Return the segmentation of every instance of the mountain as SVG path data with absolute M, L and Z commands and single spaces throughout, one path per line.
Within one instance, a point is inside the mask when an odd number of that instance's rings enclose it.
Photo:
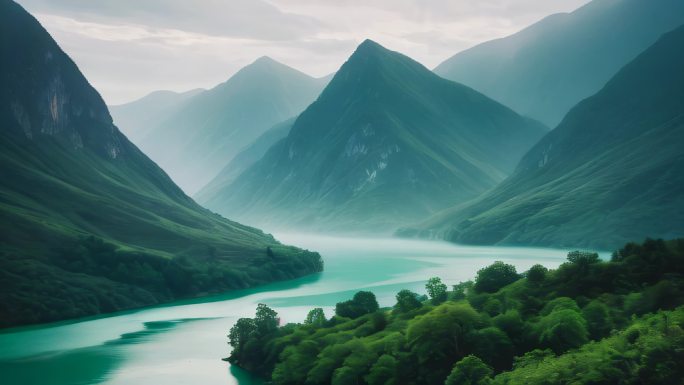
M 502 103 L 525 116 L 529 116 L 546 124 L 550 127 L 555 127 L 569 110 L 581 100 L 594 94 L 619 70 L 652 44 L 664 33 L 684 23 L 684 3 L 680 0 L 595 0 L 571 13 L 552 15 L 511 36 L 481 44 L 455 55 L 433 70 L 441 76 L 467 85 Z
M 336 74 L 319 98 L 297 118 L 288 136 L 269 149 L 263 157 L 207 203 L 208 207 L 253 223 L 276 226 L 284 225 L 314 229 L 345 229 L 386 231 L 401 223 L 423 217 L 457 202 L 471 198 L 492 187 L 510 173 L 518 159 L 547 131 L 543 125 L 521 117 L 512 111 L 469 88 L 441 78 L 406 56 L 390 51 L 371 41 L 363 42 Z
M 135 143 L 140 143 L 149 134 L 150 130 L 157 126 L 169 115 L 179 108 L 188 100 L 204 91 L 203 89 L 196 89 L 180 93 L 169 91 L 156 91 L 147 95 L 142 98 L 129 103 L 112 106 L 108 106 L 115 123 L 129 139 Z
M 474 203 L 442 213 L 421 227 L 423 234 L 441 234 L 451 241 L 484 244 L 508 244 L 612 248 L 628 240 L 649 237 L 671 238 L 684 236 L 684 109 L 684 26 L 665 35 L 655 44 L 622 69 L 602 90 L 574 107 L 560 125 L 548 134 L 524 156 L 513 175 Z
M 291 278 L 318 271 L 322 268 L 320 255 L 279 244 L 273 237 L 260 231 L 225 219 L 201 207 L 183 193 L 160 168 L 135 147 L 116 127 L 101 97 L 83 76 L 77 67 L 36 20 L 15 2 L 0 0 L 0 144 L 0 287 L 0 327 L 69 318 L 153 304 L 174 299 L 245 287 L 280 279 Z
M 252 165 L 262 158 L 265 153 L 275 144 L 288 135 L 296 118 L 292 118 L 277 124 L 265 132 L 251 144 L 238 153 L 224 169 L 206 186 L 201 189 L 194 197 L 201 204 L 211 204 L 216 198 L 221 199 L 217 195 Z
M 215 177 L 237 153 L 274 125 L 298 114 L 317 98 L 329 78 L 316 79 L 266 57 L 262 57 L 239 71 L 227 81 L 210 90 L 200 93 L 170 114 L 157 126 L 152 128 L 144 140 L 140 142 L 141 149 L 160 165 L 187 193 L 193 194 Z

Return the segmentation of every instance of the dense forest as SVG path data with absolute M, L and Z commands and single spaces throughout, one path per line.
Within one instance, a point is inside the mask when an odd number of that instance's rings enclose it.
M 610 261 L 602 261 L 596 253 L 577 251 L 569 253 L 567 261 L 554 271 L 537 264 L 520 275 L 513 266 L 498 262 L 480 270 L 474 280 L 455 285 L 450 289 L 438 278 L 431 278 L 426 285 L 427 297 L 403 289 L 396 295 L 397 303 L 390 309 L 380 309 L 373 293 L 360 291 L 350 300 L 337 304 L 334 316 L 327 320 L 322 309 L 313 309 L 302 324 L 290 324 L 280 327 L 277 313 L 262 303 L 258 306 L 255 318 L 242 318 L 233 326 L 228 337 L 233 349 L 228 361 L 277 384 L 369 384 L 467 384 L 471 385 L 536 384 L 681 384 L 684 372 L 684 239 L 668 241 L 650 239 L 640 244 L 630 243 L 614 253 Z
M 323 270 L 323 262 L 320 254 L 294 248 L 276 243 L 263 249 L 261 255 L 243 259 L 229 258 L 211 247 L 191 257 L 185 256 L 169 257 L 124 249 L 95 236 L 86 236 L 70 241 L 46 254 L 42 258 L 28 259 L 0 249 L 0 286 L 8 290 L 0 294 L 0 327 L 13 326 L 23 323 L 46 322 L 122 310 L 235 289 L 241 289 L 274 281 L 290 279 L 300 276 L 302 272 L 318 272 Z

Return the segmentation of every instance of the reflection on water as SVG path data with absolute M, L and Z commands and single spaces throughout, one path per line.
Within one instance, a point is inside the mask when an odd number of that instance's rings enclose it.
M 293 244 L 321 252 L 325 260 L 325 272 L 293 281 L 275 283 L 254 289 L 236 291 L 207 298 L 182 301 L 167 305 L 62 323 L 6 330 L 0 334 L 0 375 L 2 385 L 63 384 L 241 384 L 261 384 L 258 379 L 220 360 L 229 353 L 225 335 L 238 317 L 252 316 L 257 303 L 265 303 L 277 310 L 284 322 L 300 322 L 312 307 L 322 307 L 330 316 L 335 303 L 349 298 L 360 289 L 373 290 L 382 306 L 392 306 L 396 292 L 405 288 L 424 293 L 424 281 L 431 276 L 441 276 L 446 283 L 451 284 L 472 278 L 478 270 L 498 259 L 513 264 L 522 272 L 537 262 L 552 268 L 564 260 L 566 251 L 550 249 L 491 247 L 468 247 L 439 242 L 389 239 L 352 239 L 290 234 L 284 234 L 277 237 L 285 243 Z

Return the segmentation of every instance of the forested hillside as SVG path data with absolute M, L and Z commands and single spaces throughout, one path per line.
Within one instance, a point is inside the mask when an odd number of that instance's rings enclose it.
M 321 308 L 312 310 L 303 324 L 278 326 L 277 313 L 261 304 L 254 319 L 240 319 L 228 335 L 234 350 L 227 360 L 279 384 L 426 384 L 430 385 L 595 384 L 679 384 L 684 376 L 684 268 L 684 238 L 671 241 L 647 240 L 642 244 L 630 243 L 614 253 L 610 261 L 601 261 L 596 253 L 577 251 L 569 253 L 567 262 L 554 271 L 537 264 L 520 275 L 513 266 L 498 262 L 480 270 L 474 280 L 454 285 L 449 291 L 439 278 L 431 278 L 426 285 L 429 298 L 404 290 L 398 292 L 396 305 L 390 309 L 379 309 L 372 292 L 359 292 L 350 301 L 338 303 L 333 317 L 327 320 Z

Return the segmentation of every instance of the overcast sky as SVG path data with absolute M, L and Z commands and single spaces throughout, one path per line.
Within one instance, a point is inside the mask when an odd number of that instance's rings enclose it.
M 370 38 L 389 48 L 406 54 L 432 68 L 455 53 L 481 42 L 511 34 L 552 13 L 572 11 L 589 0 L 195 0 L 17 0 L 38 19 L 76 63 L 109 104 L 119 104 L 139 98 L 152 91 L 164 89 L 182 91 L 198 87 L 209 88 L 225 80 L 242 67 L 264 54 L 313 76 L 323 76 L 335 71 L 364 39 Z

